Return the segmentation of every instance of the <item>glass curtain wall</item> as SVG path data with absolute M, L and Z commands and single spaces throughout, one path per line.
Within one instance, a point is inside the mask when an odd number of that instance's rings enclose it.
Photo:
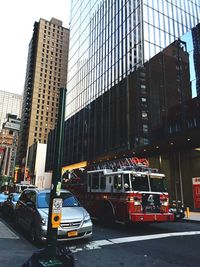
M 188 31 L 197 24 L 200 16 L 200 5 L 198 0 L 189 1 L 171 0 L 84 0 L 81 1 L 72 0 L 71 11 L 70 41 L 69 58 L 67 107 L 66 116 L 69 118 L 120 81 L 176 39 Z
M 148 60 L 179 37 L 190 30 L 193 27 L 197 25 L 199 21 L 200 11 L 200 4 L 198 0 L 191 1 L 169 0 L 143 0 L 143 22 L 144 44 L 144 52 L 145 50 L 144 61 Z

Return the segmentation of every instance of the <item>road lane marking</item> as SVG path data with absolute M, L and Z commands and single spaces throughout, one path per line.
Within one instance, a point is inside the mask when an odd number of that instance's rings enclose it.
M 12 231 L 3 223 L 0 221 L 0 239 L 19 239 L 19 237 Z
M 70 250 L 74 253 L 76 252 L 88 250 L 101 249 L 103 246 L 120 244 L 124 243 L 135 242 L 141 241 L 158 239 L 170 237 L 185 236 L 200 235 L 200 231 L 189 231 L 187 232 L 178 232 L 170 233 L 158 234 L 139 236 L 135 236 L 118 238 L 103 240 L 101 240 L 93 241 L 80 248 L 78 248 L 75 246 L 70 246 Z
M 110 241 L 115 244 L 125 243 L 130 242 L 142 241 L 156 239 L 164 238 L 169 237 L 181 236 L 194 235 L 200 235 L 200 231 L 192 231 L 188 232 L 179 232 L 171 233 L 157 234 L 141 236 L 131 237 L 120 238 L 112 239 Z

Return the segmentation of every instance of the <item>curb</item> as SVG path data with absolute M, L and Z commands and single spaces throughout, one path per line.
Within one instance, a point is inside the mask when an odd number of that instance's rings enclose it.
M 200 223 L 200 220 L 190 219 L 186 219 L 188 218 L 182 220 L 184 221 L 194 223 Z

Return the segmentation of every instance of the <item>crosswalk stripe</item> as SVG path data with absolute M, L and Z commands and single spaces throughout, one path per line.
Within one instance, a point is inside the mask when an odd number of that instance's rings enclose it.
M 158 234 L 149 235 L 139 236 L 135 236 L 118 238 L 93 241 L 87 244 L 84 247 L 80 248 L 75 247 L 77 246 L 72 246 L 70 247 L 71 251 L 75 253 L 80 251 L 87 250 L 101 249 L 103 246 L 119 244 L 123 243 L 134 242 L 149 240 L 164 238 L 170 237 L 185 236 L 200 235 L 200 231 L 189 231 L 185 232 L 177 232 Z

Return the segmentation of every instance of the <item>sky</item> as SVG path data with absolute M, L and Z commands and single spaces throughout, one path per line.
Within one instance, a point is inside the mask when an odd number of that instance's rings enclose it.
M 35 21 L 39 21 L 40 17 L 49 21 L 53 17 L 63 21 L 63 26 L 67 28 L 69 27 L 70 13 L 70 4 L 71 0 L 7 0 L 5 1 L 1 1 L 0 6 L 0 55 L 0 90 L 13 93 L 19 94 L 23 93 L 25 78 L 29 43 L 33 33 L 33 26 Z

